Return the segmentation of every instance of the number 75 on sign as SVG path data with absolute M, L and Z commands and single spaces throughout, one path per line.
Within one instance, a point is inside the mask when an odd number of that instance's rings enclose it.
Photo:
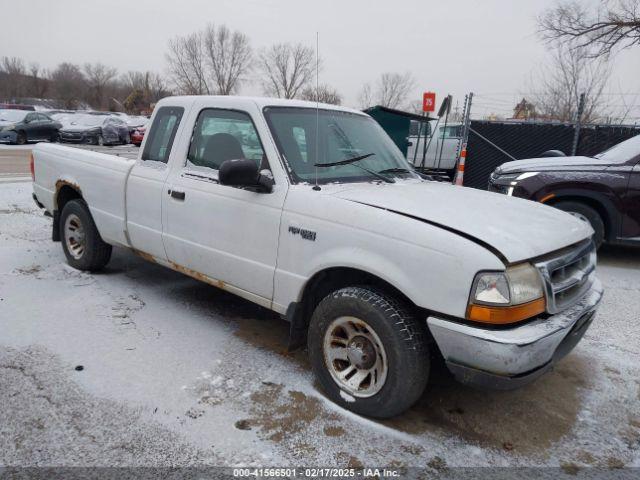
M 424 92 L 423 95 L 423 108 L 422 108 L 424 112 L 434 112 L 435 110 L 436 98 L 436 94 L 433 92 Z

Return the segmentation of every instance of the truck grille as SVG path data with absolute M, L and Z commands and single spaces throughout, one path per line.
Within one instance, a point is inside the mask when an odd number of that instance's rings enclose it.
M 547 311 L 552 314 L 558 313 L 572 305 L 582 297 L 590 287 L 592 283 L 596 264 L 596 251 L 594 243 L 590 240 L 565 250 L 557 254 L 541 260 L 535 264 L 541 274 L 544 283 L 547 306 Z

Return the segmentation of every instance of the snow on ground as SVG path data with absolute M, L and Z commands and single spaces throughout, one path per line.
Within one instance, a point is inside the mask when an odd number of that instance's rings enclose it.
M 90 275 L 67 267 L 60 245 L 50 241 L 50 220 L 32 203 L 30 183 L 1 183 L 0 188 L 0 405 L 0 465 L 106 465 L 419 466 L 437 471 L 449 466 L 561 465 L 569 472 L 581 467 L 640 466 L 640 339 L 638 319 L 640 308 L 640 250 L 612 249 L 602 251 L 599 272 L 607 293 L 597 319 L 580 345 L 552 372 L 527 388 L 511 392 L 494 392 L 469 389 L 436 372 L 424 397 L 409 413 L 380 423 L 351 414 L 327 401 L 316 387 L 304 352 L 286 353 L 287 324 L 277 315 L 231 295 L 117 249 L 106 271 Z

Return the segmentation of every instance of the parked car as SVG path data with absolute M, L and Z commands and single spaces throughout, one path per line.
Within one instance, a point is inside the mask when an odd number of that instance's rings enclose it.
M 78 114 L 71 112 L 56 112 L 54 113 L 47 113 L 50 117 L 62 125 L 61 129 L 63 129 L 71 124 L 74 118 L 76 118 Z
M 0 103 L 0 110 L 5 109 L 14 110 L 18 110 L 35 111 L 35 107 L 30 105 L 13 104 L 9 103 Z
M 140 126 L 142 127 L 136 127 L 130 135 L 131 141 L 131 143 L 137 146 L 141 145 L 144 138 L 144 136 L 146 132 L 146 127 L 144 126 Z
M 289 344 L 293 348 L 307 342 L 312 368 L 331 400 L 359 414 L 385 418 L 400 413 L 417 401 L 427 386 L 431 362 L 441 359 L 460 382 L 497 388 L 516 388 L 544 374 L 576 345 L 593 320 L 604 290 L 595 275 L 596 259 L 591 227 L 570 215 L 536 203 L 423 179 L 415 173 L 394 143 L 372 118 L 357 110 L 296 100 L 200 96 L 166 98 L 157 103 L 146 139 L 137 160 L 56 145 L 39 145 L 33 150 L 34 200 L 53 216 L 53 241 L 60 241 L 69 265 L 80 270 L 99 270 L 109 262 L 113 245 L 124 247 L 147 259 L 235 294 L 278 313 L 291 322 Z
M 148 122 L 148 118 L 143 116 L 129 116 L 127 122 L 129 129 L 131 139 L 131 143 L 135 145 L 140 146 L 144 137 L 144 133 L 145 133 Z
M 32 111 L 15 109 L 17 110 L 0 110 L 0 142 L 23 145 L 29 142 L 47 140 L 51 142 L 56 142 L 59 138 L 59 131 L 61 124 L 42 113 Z
M 577 156 L 571 157 L 548 157 L 508 162 L 497 168 L 492 174 L 489 181 L 489 190 L 540 202 L 568 212 L 589 223 L 595 232 L 594 238 L 598 247 L 603 243 L 640 245 L 640 134 L 592 157 Z
M 129 130 L 126 123 L 121 119 L 115 116 L 106 115 L 83 114 L 72 117 L 70 123 L 60 130 L 60 138 L 62 142 L 81 143 L 88 143 L 96 145 L 102 145 L 125 144 L 129 143 Z

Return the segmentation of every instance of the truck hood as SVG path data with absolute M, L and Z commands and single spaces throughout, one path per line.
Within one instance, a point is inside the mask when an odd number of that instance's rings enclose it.
M 610 166 L 610 162 L 595 158 L 580 156 L 574 156 L 572 157 L 557 157 L 537 158 L 513 161 L 505 163 L 498 167 L 495 171 L 497 175 L 514 173 L 538 171 L 570 171 L 574 170 L 587 171 L 600 171 L 605 169 Z
M 593 231 L 589 225 L 562 211 L 535 202 L 479 190 L 434 182 L 399 182 L 395 184 L 355 184 L 351 186 L 343 185 L 331 194 L 339 198 L 383 209 L 435 225 L 467 237 L 499 254 L 510 264 L 538 257 L 584 240 L 592 235 Z

